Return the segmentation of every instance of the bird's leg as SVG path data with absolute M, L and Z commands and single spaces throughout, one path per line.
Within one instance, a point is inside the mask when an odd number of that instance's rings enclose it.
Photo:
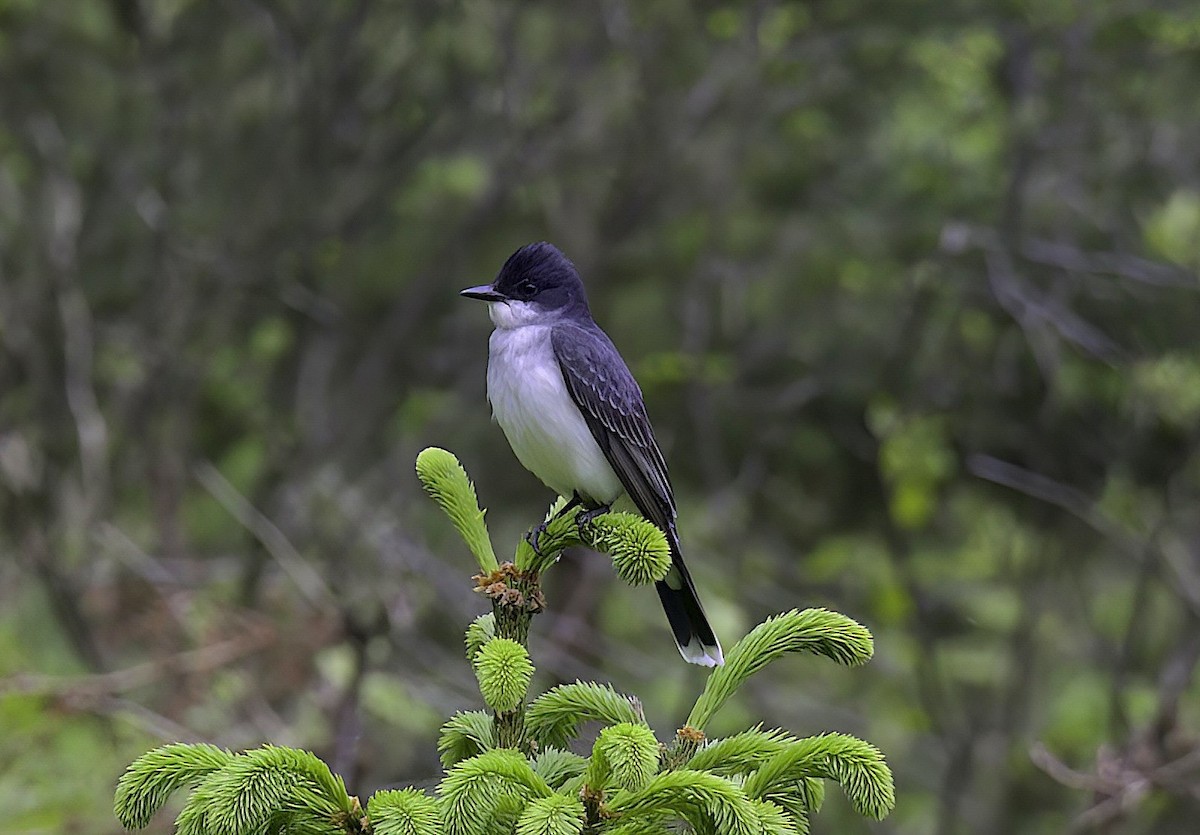
M 555 514 L 543 522 L 527 531 L 525 538 L 536 553 L 540 556 L 541 552 L 539 548 L 539 544 L 540 537 L 546 533 L 548 526 L 553 520 L 575 508 L 583 504 L 583 498 L 576 492 L 574 492 L 572 498 Z
M 595 518 L 608 513 L 611 509 L 612 501 L 607 504 L 603 504 L 593 508 L 588 509 L 578 514 L 576 518 L 576 524 L 581 528 L 591 524 Z
M 525 535 L 526 540 L 538 556 L 542 555 L 539 546 L 540 537 L 545 534 L 550 520 L 547 520 L 528 530 Z
M 563 515 L 571 510 L 584 504 L 584 500 L 577 491 L 574 491 L 571 499 L 555 514 L 553 518 Z

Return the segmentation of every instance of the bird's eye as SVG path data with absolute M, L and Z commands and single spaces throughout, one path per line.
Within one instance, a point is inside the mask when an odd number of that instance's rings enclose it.
M 522 295 L 531 296 L 535 294 L 537 287 L 532 281 L 526 280 L 520 284 L 518 288 Z

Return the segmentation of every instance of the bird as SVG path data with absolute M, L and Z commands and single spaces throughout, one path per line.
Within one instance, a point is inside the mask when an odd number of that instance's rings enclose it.
M 487 394 L 494 416 L 519 462 L 552 490 L 569 499 L 567 508 L 582 506 L 581 520 L 606 512 L 617 502 L 635 509 L 664 533 L 671 555 L 670 569 L 655 585 L 679 651 L 687 662 L 707 667 L 723 665 L 723 654 L 683 559 L 677 527 L 677 507 L 666 464 L 647 413 L 641 389 L 611 339 L 593 320 L 581 275 L 573 263 L 553 244 L 541 242 L 520 247 L 507 259 L 491 284 L 463 289 L 461 296 L 486 302 L 494 329 L 489 339 Z

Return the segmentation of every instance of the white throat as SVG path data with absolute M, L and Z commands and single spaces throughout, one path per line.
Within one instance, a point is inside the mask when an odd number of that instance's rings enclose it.
M 532 302 L 511 300 L 500 302 L 492 302 L 488 303 L 489 315 L 496 328 L 507 330 L 533 325 L 543 325 L 550 324 L 553 318 L 545 309 Z

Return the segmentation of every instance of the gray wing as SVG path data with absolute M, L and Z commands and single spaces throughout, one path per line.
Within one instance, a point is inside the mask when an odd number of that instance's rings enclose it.
M 720 645 L 706 617 L 693 582 L 682 559 L 675 525 L 676 508 L 665 462 L 653 434 L 639 387 L 610 340 L 593 322 L 556 325 L 552 333 L 552 345 L 570 395 L 579 408 L 595 440 L 638 510 L 667 535 L 673 565 L 666 577 L 655 585 L 680 652 L 688 662 L 710 667 L 724 663 Z
M 634 504 L 644 516 L 670 535 L 674 534 L 676 507 L 664 459 L 655 439 L 639 387 L 613 344 L 597 325 L 559 324 L 552 331 L 552 345 L 570 395 L 580 410 L 592 434 Z

